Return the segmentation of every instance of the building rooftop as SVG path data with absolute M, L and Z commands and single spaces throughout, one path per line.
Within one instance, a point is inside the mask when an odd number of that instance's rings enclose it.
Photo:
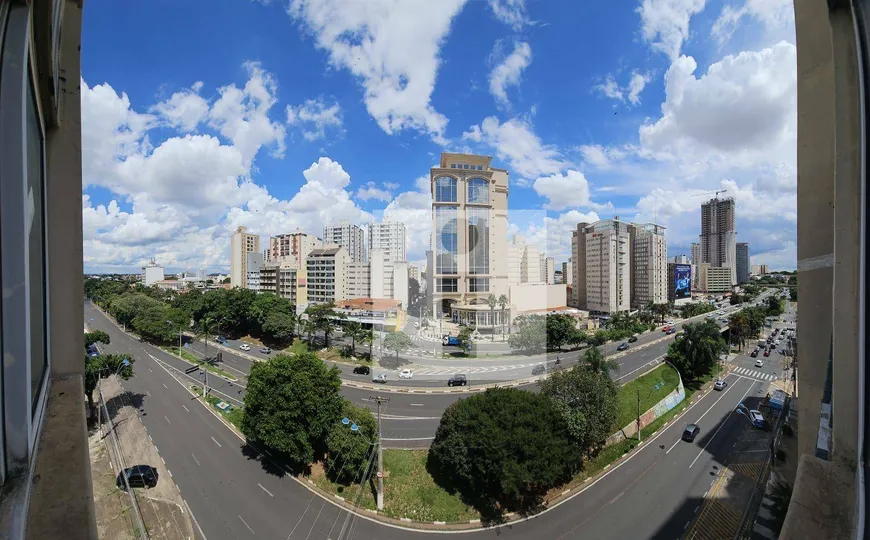
M 331 247 L 314 249 L 310 252 L 309 256 L 314 256 L 333 255 L 343 248 L 339 246 L 337 247 Z
M 399 309 L 401 301 L 393 299 L 373 298 L 356 298 L 354 299 L 340 300 L 336 302 L 336 308 L 342 309 L 355 310 L 380 311 L 385 311 Z

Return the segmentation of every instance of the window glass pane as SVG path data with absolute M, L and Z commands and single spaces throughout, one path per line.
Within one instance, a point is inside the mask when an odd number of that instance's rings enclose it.
M 47 365 L 45 321 L 45 291 L 46 287 L 45 266 L 44 214 L 43 209 L 44 194 L 43 185 L 43 139 L 31 79 L 27 77 L 26 121 L 27 187 L 25 212 L 29 219 L 26 225 L 29 233 L 28 242 L 28 257 L 30 297 L 30 340 L 31 386 L 34 409 L 39 395 L 40 383 L 46 371 Z
M 468 225 L 467 229 L 468 263 L 468 274 L 488 274 L 489 236 L 489 209 L 477 207 L 469 207 L 467 210 L 467 219 Z
M 457 202 L 457 191 L 456 180 L 451 177 L 438 177 L 435 182 L 435 202 Z
M 458 238 L 457 223 L 457 212 L 455 207 L 436 207 L 435 223 L 436 229 L 436 274 L 455 274 L 457 270 Z
M 489 188 L 489 184 L 485 179 L 479 178 L 472 178 L 467 183 L 467 203 L 488 203 Z

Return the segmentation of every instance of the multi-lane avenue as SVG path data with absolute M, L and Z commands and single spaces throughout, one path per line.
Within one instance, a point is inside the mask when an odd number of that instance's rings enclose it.
M 135 376 L 122 384 L 126 390 L 142 396 L 140 415 L 207 539 L 211 540 L 247 538 L 321 539 L 360 538 L 417 538 L 426 534 L 375 522 L 369 515 L 353 515 L 312 493 L 304 484 L 277 472 L 250 450 L 213 415 L 193 399 L 177 370 L 187 366 L 160 349 L 128 337 L 94 309 L 86 306 L 86 320 L 89 328 L 106 330 L 113 339 L 106 352 L 125 352 L 136 357 Z M 746 421 L 731 412 L 747 396 L 759 395 L 767 385 L 756 379 L 732 374 L 726 378 L 730 384 L 725 391 L 708 393 L 693 403 L 681 418 L 659 432 L 626 460 L 567 500 L 532 519 L 493 530 L 472 532 L 473 537 L 540 538 L 679 538 L 717 476 L 738 433 L 746 427 Z M 458 395 L 394 395 L 386 414 L 413 417 L 433 417 Z M 679 440 L 686 422 L 700 423 L 701 435 L 691 444 Z M 239 395 L 240 384 L 223 381 L 214 385 L 221 396 Z M 393 422 L 394 433 L 421 422 L 430 422 L 433 431 L 438 420 L 406 420 Z M 368 397 L 369 393 L 344 388 L 345 395 L 357 401 Z

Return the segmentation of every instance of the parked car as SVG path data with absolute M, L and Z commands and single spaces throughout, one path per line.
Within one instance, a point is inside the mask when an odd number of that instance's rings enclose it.
M 754 366 L 759 368 L 763 367 L 763 360 L 761 359 L 757 359 L 755 362 Z M 769 356 L 769 353 L 767 352 L 766 351 L 765 356 Z
M 251 350 L 250 345 L 246 344 L 247 343 L 242 343 L 239 347 L 240 350 L 245 351 L 249 351 Z
M 387 381 L 387 375 L 382 373 L 372 377 L 372 382 L 375 383 L 380 383 L 385 384 Z
M 159 476 L 157 469 L 148 465 L 135 465 L 120 472 L 117 477 L 116 484 L 120 489 L 125 490 L 127 484 L 131 487 L 154 488 L 157 484 Z M 125 475 L 127 480 L 125 485 L 124 479 Z
M 701 428 L 696 424 L 687 424 L 682 435 L 682 440 L 689 442 L 693 442 L 699 433 Z
M 259 350 L 260 353 L 268 355 L 269 354 L 271 354 L 272 350 L 268 347 L 261 347 Z
M 764 429 L 766 424 L 763 416 L 761 412 L 757 410 L 749 410 L 749 418 L 753 426 L 760 429 Z
M 457 386 L 463 386 L 467 385 L 467 378 L 465 374 L 457 374 L 451 376 L 448 380 L 448 387 Z
M 532 375 L 535 376 L 540 375 L 545 373 L 545 366 L 542 364 L 537 364 L 539 365 L 534 366 L 532 370 Z
M 367 366 L 362 365 L 358 365 L 353 369 L 353 373 L 356 374 L 369 375 L 371 372 L 370 368 Z
M 629 344 L 625 342 L 622 342 L 617 348 L 618 351 L 623 351 L 628 349 L 629 348 Z
M 770 355 L 770 350 L 765 350 L 763 356 L 765 357 L 769 357 Z
M 728 383 L 726 381 L 722 380 L 717 380 L 714 384 L 714 390 L 720 391 L 727 387 Z
M 750 354 L 750 356 L 754 358 L 758 356 L 758 349 L 754 349 Z
M 413 371 L 409 369 L 403 369 L 399 374 L 399 378 L 402 379 L 411 379 L 413 376 Z
M 638 338 L 636 335 L 634 335 L 628 338 L 628 342 L 631 343 L 637 342 Z

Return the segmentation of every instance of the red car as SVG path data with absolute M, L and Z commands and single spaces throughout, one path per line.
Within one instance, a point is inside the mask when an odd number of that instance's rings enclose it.
M 764 357 L 768 357 L 770 356 L 770 352 L 769 350 L 765 350 L 764 354 L 763 355 Z
M 663 327 L 662 331 L 664 332 L 668 332 L 671 328 L 671 326 L 667 325 Z

